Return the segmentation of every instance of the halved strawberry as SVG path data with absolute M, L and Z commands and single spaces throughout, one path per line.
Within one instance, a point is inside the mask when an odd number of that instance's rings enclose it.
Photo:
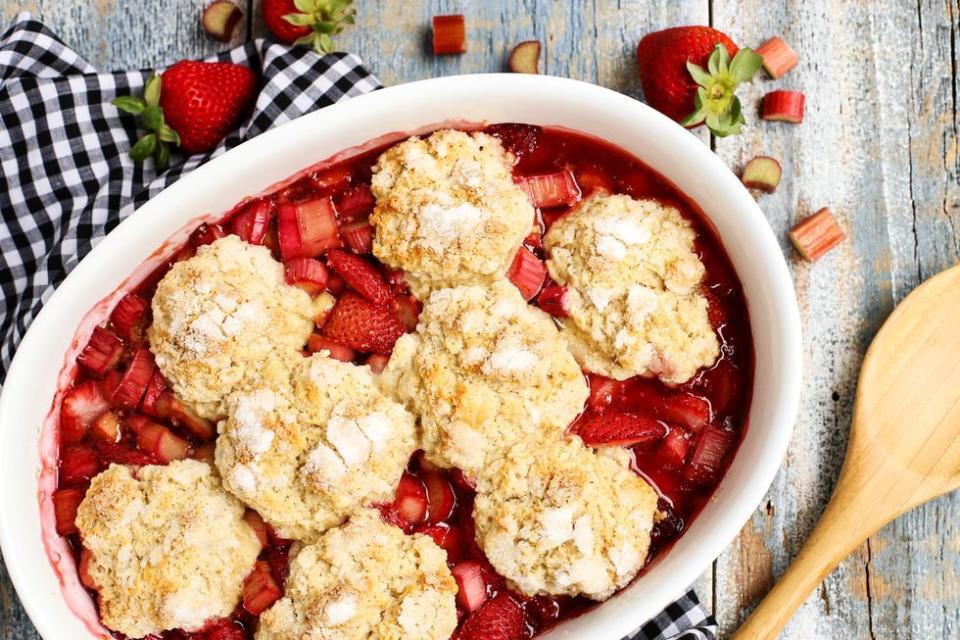
M 243 586 L 243 608 L 252 615 L 259 615 L 281 597 L 282 591 L 275 579 L 268 563 L 261 560 L 256 562 L 254 569 L 246 579 Z
M 327 291 L 337 298 L 346 290 L 346 283 L 342 277 L 335 273 L 329 273 L 327 284 Z
M 517 288 L 527 302 L 535 297 L 540 290 L 546 277 L 547 269 L 543 262 L 526 247 L 520 247 L 507 273 L 507 277 Z
M 371 370 L 375 374 L 380 374 L 386 367 L 389 361 L 389 357 L 381 354 L 372 354 L 367 359 L 365 363 Z
M 248 524 L 255 534 L 260 542 L 261 547 L 266 547 L 269 543 L 269 530 L 268 526 L 259 514 L 255 511 L 248 509 L 243 516 L 244 521 Z
M 100 459 L 93 448 L 83 445 L 70 445 L 60 449 L 59 485 L 75 485 L 84 484 L 101 471 L 103 467 Z
M 520 640 L 527 637 L 527 631 L 522 607 L 511 594 L 504 592 L 482 604 L 480 608 L 470 614 L 465 621 L 458 634 L 457 640 Z
M 324 290 L 326 286 L 328 275 L 326 267 L 319 261 L 313 258 L 296 258 L 285 263 L 284 268 L 285 281 L 290 285 L 298 287 L 302 289 L 312 296 Z
M 316 353 L 322 351 L 328 351 L 330 358 L 344 362 L 353 362 L 357 356 L 356 352 L 352 349 L 338 342 L 327 339 L 318 334 L 313 334 L 308 338 L 307 347 L 311 353 Z
M 327 254 L 327 265 L 342 277 L 349 286 L 371 303 L 381 306 L 390 305 L 393 301 L 393 295 L 385 280 L 376 268 L 361 257 L 340 249 L 331 249 Z
M 341 247 L 342 243 L 336 219 L 336 213 L 330 198 L 325 197 L 294 203 L 286 203 L 278 206 L 278 227 L 281 255 L 284 261 L 302 257 L 316 257 L 331 248 Z
M 157 416 L 167 420 L 174 425 L 186 431 L 191 435 L 203 442 L 212 441 L 216 436 L 216 428 L 214 423 L 197 415 L 182 403 L 170 391 L 165 391 L 156 399 L 155 408 Z
M 110 399 L 114 404 L 131 409 L 136 409 L 144 395 L 155 368 L 153 357 L 150 351 L 146 348 L 140 348 L 135 354 L 128 367 L 114 390 Z
M 56 528 L 58 535 L 65 536 L 78 532 L 75 522 L 78 508 L 85 495 L 85 489 L 77 488 L 68 488 L 55 491 L 51 496 L 54 509 Z
M 374 230 L 368 219 L 362 219 L 344 224 L 341 228 L 341 235 L 346 246 L 358 254 L 371 254 L 374 235 Z
M 428 506 L 427 521 L 431 523 L 441 522 L 449 518 L 452 513 L 456 503 L 455 495 L 452 487 L 444 476 L 436 472 L 427 472 L 421 476 L 427 492 Z
M 190 237 L 190 243 L 197 247 L 211 244 L 217 240 L 227 235 L 222 226 L 218 224 L 203 223 L 194 230 Z
M 554 317 L 562 318 L 566 317 L 570 314 L 564 305 L 564 298 L 567 293 L 567 287 L 554 284 L 545 286 L 537 297 L 536 304 L 542 309 Z
M 373 210 L 375 203 L 375 199 L 368 185 L 358 185 L 337 196 L 334 201 L 336 209 L 341 220 L 350 221 L 358 221 L 365 218 Z
M 407 526 L 421 523 L 426 519 L 428 510 L 428 502 L 425 487 L 421 481 L 408 473 L 404 473 L 399 482 L 393 506 L 395 512 Z
M 489 595 L 485 578 L 483 565 L 478 561 L 468 560 L 455 565 L 450 571 L 458 586 L 457 601 L 467 612 L 472 612 L 480 608 L 488 599 Z
M 136 437 L 137 448 L 146 453 L 153 456 L 156 460 L 163 464 L 188 457 L 190 450 L 189 442 L 175 435 L 167 428 L 155 423 L 148 423 L 141 426 Z
M 119 337 L 109 330 L 98 326 L 95 327 L 87 344 L 77 358 L 78 363 L 94 374 L 100 376 L 117 364 L 123 352 L 123 345 Z
M 67 393 L 62 402 L 59 427 L 61 443 L 66 444 L 76 443 L 83 439 L 92 423 L 102 414 L 110 409 L 110 403 L 103 395 L 99 384 L 94 381 L 89 381 L 77 386 Z
M 251 202 L 233 216 L 229 224 L 230 231 L 250 244 L 259 245 L 263 244 L 268 231 L 274 208 L 274 203 L 267 199 L 262 199 Z
M 78 576 L 82 585 L 88 589 L 94 591 L 98 591 L 99 587 L 93 578 L 90 569 L 90 564 L 92 561 L 92 553 L 87 549 L 82 549 L 78 569 Z
M 420 312 L 422 311 L 422 305 L 415 297 L 407 295 L 398 295 L 395 302 L 395 309 L 397 317 L 409 331 L 413 331 L 418 324 Z
M 568 168 L 555 173 L 523 177 L 518 180 L 518 184 L 525 190 L 534 207 L 552 207 L 573 204 L 581 198 L 581 191 L 573 174 Z
M 338 300 L 322 329 L 322 334 L 328 338 L 365 353 L 374 353 L 389 354 L 398 338 L 404 333 L 404 327 L 390 308 L 376 306 L 354 293 L 346 292 Z
M 458 527 L 449 525 L 445 523 L 423 525 L 416 528 L 414 532 L 429 536 L 435 543 L 446 551 L 447 555 L 447 562 L 453 564 L 460 562 L 464 558 L 463 539 L 463 535 L 462 530 Z
M 702 432 L 688 464 L 684 471 L 684 479 L 699 484 L 710 484 L 718 478 L 722 468 L 724 456 L 730 448 L 734 440 L 734 434 L 713 425 L 708 425 Z
M 644 416 L 633 415 L 613 410 L 609 410 L 601 414 L 588 414 L 572 426 L 572 432 L 581 437 L 585 444 L 592 446 L 620 446 L 624 447 L 654 442 L 664 437 L 667 431 L 666 425 L 660 421 Z
M 156 403 L 159 398 L 167 389 L 167 382 L 163 375 L 158 368 L 155 370 L 148 384 L 139 409 L 148 415 L 157 416 L 156 407 Z
M 90 429 L 90 436 L 103 442 L 110 442 L 115 443 L 119 441 L 121 433 L 120 423 L 120 419 L 114 412 L 108 411 L 99 416 L 93 423 Z
M 134 293 L 127 293 L 117 304 L 110 316 L 111 321 L 118 334 L 136 345 L 142 341 L 147 322 L 147 312 L 150 306 L 145 299 Z

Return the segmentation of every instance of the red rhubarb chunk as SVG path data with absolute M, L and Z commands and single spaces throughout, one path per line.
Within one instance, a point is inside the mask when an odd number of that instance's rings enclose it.
M 452 513 L 456 503 L 454 491 L 448 480 L 442 474 L 435 472 L 423 473 L 422 479 L 427 491 L 428 508 L 427 521 L 431 523 L 441 522 L 449 518 Z
M 182 403 L 170 391 L 165 391 L 158 398 L 155 404 L 155 408 L 157 416 L 167 420 L 174 425 L 202 442 L 212 441 L 216 435 L 216 428 L 214 423 L 197 415 L 190 409 Z
M 433 51 L 435 55 L 463 54 L 466 50 L 466 41 L 465 20 L 462 14 L 434 16 L 432 20 L 433 30 Z
M 94 328 L 89 341 L 77 358 L 78 363 L 95 375 L 102 375 L 117 364 L 123 352 L 123 344 L 119 337 L 111 331 L 98 326 Z
M 776 36 L 769 39 L 756 49 L 756 53 L 762 56 L 763 60 L 763 66 L 765 70 L 771 78 L 776 79 L 780 77 L 797 65 L 798 61 L 798 57 L 796 53 L 782 38 Z
M 287 284 L 301 288 L 313 297 L 325 289 L 328 276 L 327 268 L 319 261 L 313 258 L 297 258 L 284 263 L 284 273 Z
M 233 216 L 229 224 L 230 231 L 238 236 L 249 244 L 258 245 L 263 244 L 269 228 L 274 206 L 272 201 L 263 199 L 250 203 Z
M 428 502 L 425 487 L 421 481 L 408 473 L 404 473 L 398 485 L 393 506 L 393 510 L 405 525 L 414 525 L 422 522 L 426 519 L 428 511 Z
M 797 224 L 789 233 L 791 241 L 804 258 L 812 262 L 817 260 L 842 241 L 845 237 L 845 233 L 836 220 L 829 208 L 822 208 L 814 214 Z
M 323 351 L 328 352 L 330 358 L 344 362 L 352 362 L 357 358 L 357 353 L 351 348 L 341 343 L 326 338 L 318 334 L 313 334 L 308 338 L 307 347 L 311 353 L 317 353 Z
M 114 443 L 119 441 L 121 433 L 120 418 L 114 413 L 108 411 L 97 418 L 93 423 L 90 429 L 90 436 L 102 442 L 109 442 Z
M 385 306 L 392 304 L 394 299 L 392 291 L 378 270 L 363 258 L 341 249 L 331 249 L 327 255 L 327 262 L 330 267 L 345 280 L 348 286 L 360 294 L 363 298 L 376 305 Z
M 661 458 L 669 466 L 673 468 L 680 468 L 684 464 L 689 448 L 689 438 L 687 433 L 683 429 L 677 428 L 672 428 L 664 439 L 659 450 Z
M 635 415 L 609 410 L 601 414 L 588 414 L 572 426 L 572 432 L 582 438 L 585 444 L 592 446 L 620 446 L 624 447 L 655 442 L 666 435 L 667 429 L 665 424 L 650 417 Z
M 95 441 L 94 446 L 98 454 L 104 465 L 108 465 L 112 463 L 127 465 L 139 466 L 157 464 L 156 458 L 143 452 L 130 449 L 125 443 L 119 443 L 99 441 Z
M 144 395 L 155 368 L 153 357 L 149 350 L 144 347 L 137 351 L 113 392 L 111 399 L 114 404 L 130 409 L 136 409 Z
M 60 456 L 59 481 L 60 485 L 75 485 L 84 484 L 102 470 L 102 463 L 94 449 L 88 446 L 80 445 L 70 445 L 61 449 Z
M 480 608 L 488 599 L 487 585 L 484 575 L 484 567 L 480 562 L 468 560 L 459 563 L 452 568 L 451 572 L 458 586 L 457 601 L 467 612 L 472 612 Z
M 86 435 L 90 426 L 96 419 L 110 408 L 110 403 L 103 395 L 99 384 L 94 381 L 88 381 L 70 390 L 65 396 L 61 407 L 60 422 L 60 441 L 64 444 L 70 444 L 78 442 Z
M 563 286 L 553 284 L 545 286 L 537 297 L 536 305 L 554 317 L 563 318 L 569 315 L 567 308 L 564 305 L 564 297 L 567 292 L 567 288 Z
M 147 454 L 152 456 L 158 461 L 163 464 L 178 460 L 188 458 L 190 451 L 189 444 L 183 439 L 175 435 L 167 428 L 155 423 L 148 423 L 141 426 L 137 434 L 137 448 Z
M 367 359 L 365 363 L 371 370 L 375 374 L 380 374 L 386 367 L 389 361 L 389 356 L 378 354 L 372 354 Z
M 78 532 L 75 522 L 79 505 L 85 495 L 85 490 L 78 488 L 69 488 L 56 491 L 51 495 L 54 509 L 57 535 L 66 536 Z
M 535 297 L 540 290 L 545 279 L 547 270 L 543 262 L 526 247 L 520 247 L 507 274 L 508 279 L 517 287 L 524 299 L 528 301 Z
M 518 640 L 528 637 L 522 606 L 508 593 L 504 592 L 487 601 L 478 609 L 470 614 L 459 631 L 458 640 Z
M 281 255 L 284 262 L 297 258 L 318 256 L 328 249 L 342 246 L 334 208 L 330 198 L 319 198 L 296 203 L 281 204 L 278 208 L 278 227 Z
M 345 224 L 341 228 L 341 234 L 344 244 L 355 253 L 363 255 L 371 253 L 373 244 L 374 230 L 372 226 L 368 220 L 362 219 Z
M 405 331 L 404 325 L 397 319 L 393 309 L 372 304 L 358 295 L 347 292 L 340 297 L 323 326 L 321 333 L 326 337 L 363 353 L 378 353 L 387 355 L 391 352 L 395 342 Z
M 553 207 L 573 204 L 581 198 L 581 191 L 572 172 L 568 168 L 555 173 L 531 176 L 520 178 L 518 183 L 526 192 L 532 204 L 536 207 Z
M 311 179 L 317 190 L 326 192 L 338 189 L 348 185 L 351 180 L 351 174 L 349 168 L 342 166 L 336 166 L 329 169 L 311 174 Z
M 111 321 L 118 334 L 136 344 L 142 341 L 144 329 L 146 328 L 149 305 L 145 299 L 134 293 L 128 293 L 119 301 L 111 314 Z
M 190 235 L 190 243 L 197 247 L 211 244 L 217 240 L 227 235 L 222 226 L 218 224 L 203 223 Z
M 368 214 L 373 210 L 375 203 L 375 199 L 368 185 L 360 185 L 350 189 L 336 197 L 334 201 L 336 210 L 341 220 L 352 221 L 365 219 Z
M 156 407 L 156 403 L 160 396 L 166 391 L 168 386 L 166 380 L 158 368 L 155 370 L 148 384 L 139 409 L 150 416 L 157 416 Z
M 691 456 L 690 461 L 684 472 L 684 477 L 689 481 L 703 485 L 715 482 L 721 474 L 724 456 L 733 444 L 734 434 L 709 424 L 703 431 Z
M 763 98 L 762 119 L 772 121 L 782 121 L 797 124 L 803 122 L 804 114 L 805 95 L 799 92 L 784 90 L 778 90 L 767 93 Z
M 260 615 L 282 596 L 282 592 L 274 577 L 270 565 L 265 561 L 261 560 L 256 562 L 255 568 L 245 580 L 243 588 L 243 608 L 252 615 Z
M 94 579 L 93 579 L 90 568 L 90 564 L 92 561 L 92 553 L 86 549 L 82 549 L 78 569 L 78 576 L 82 585 L 88 589 L 94 591 L 98 591 L 99 587 Z

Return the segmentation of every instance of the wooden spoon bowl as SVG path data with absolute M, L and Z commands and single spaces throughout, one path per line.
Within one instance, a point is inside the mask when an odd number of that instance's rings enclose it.
M 859 379 L 849 445 L 841 474 L 833 495 L 819 523 L 791 566 L 735 635 L 738 640 L 774 639 L 804 600 L 837 564 L 881 527 L 903 513 L 931 499 L 960 488 L 960 265 L 927 280 L 897 307 L 875 337 L 863 361 Z

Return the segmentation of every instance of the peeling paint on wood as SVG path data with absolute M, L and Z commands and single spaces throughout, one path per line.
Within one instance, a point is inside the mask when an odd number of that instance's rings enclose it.
M 919 282 L 960 260 L 960 154 L 958 150 L 960 0 L 850 2 L 841 0 L 572 0 L 564 2 L 544 0 L 357 0 L 357 25 L 337 37 L 341 47 L 359 54 L 387 85 L 433 76 L 505 70 L 507 52 L 516 42 L 537 38 L 544 43 L 542 67 L 547 73 L 591 81 L 642 99 L 634 59 L 635 44 L 647 31 L 683 24 L 713 24 L 744 45 L 755 46 L 771 35 L 781 35 L 800 53 L 801 65 L 779 80 L 760 79 L 741 93 L 745 105 L 754 105 L 771 88 L 797 88 L 808 95 L 806 120 L 801 126 L 760 122 L 751 107 L 743 136 L 711 141 L 704 131 L 697 132 L 735 171 L 756 154 L 779 157 L 785 176 L 777 192 L 760 200 L 794 274 L 805 330 L 805 383 L 801 411 L 790 451 L 764 503 L 734 543 L 696 584 L 701 599 L 715 610 L 724 635 L 734 630 L 797 552 L 826 503 L 844 455 L 858 367 L 867 344 L 891 309 Z M 881 531 L 839 567 L 808 600 L 782 635 L 784 639 L 839 638 L 960 639 L 960 495 L 941 499 L 903 517 Z M 205 0 L 159 0 L 133 5 L 115 0 L 6 0 L 1 15 L 8 20 L 21 10 L 32 11 L 99 69 L 150 67 L 210 54 L 225 47 L 206 38 L 198 22 Z M 814 266 L 797 259 L 784 234 L 797 219 L 823 206 L 831 206 L 851 238 Z M 468 27 L 468 54 L 438 59 L 429 54 L 429 17 L 445 13 L 465 13 Z M 37 639 L 0 566 L 0 639 Z M 235 41 L 264 35 L 258 0 L 236 0 L 249 15 Z

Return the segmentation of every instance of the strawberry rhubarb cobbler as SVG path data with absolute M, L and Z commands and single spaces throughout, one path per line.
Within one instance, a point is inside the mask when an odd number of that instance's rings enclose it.
M 752 341 L 743 293 L 722 246 L 696 207 L 640 161 L 610 144 L 569 131 L 503 123 L 469 131 L 445 130 L 361 151 L 344 160 L 318 164 L 196 229 L 167 262 L 126 292 L 103 323 L 77 339 L 83 346 L 69 383 L 58 393 L 59 487 L 51 496 L 57 531 L 74 550 L 79 576 L 114 637 L 189 640 L 293 639 L 526 640 L 627 586 L 676 540 L 710 498 L 745 432 L 753 370 Z

